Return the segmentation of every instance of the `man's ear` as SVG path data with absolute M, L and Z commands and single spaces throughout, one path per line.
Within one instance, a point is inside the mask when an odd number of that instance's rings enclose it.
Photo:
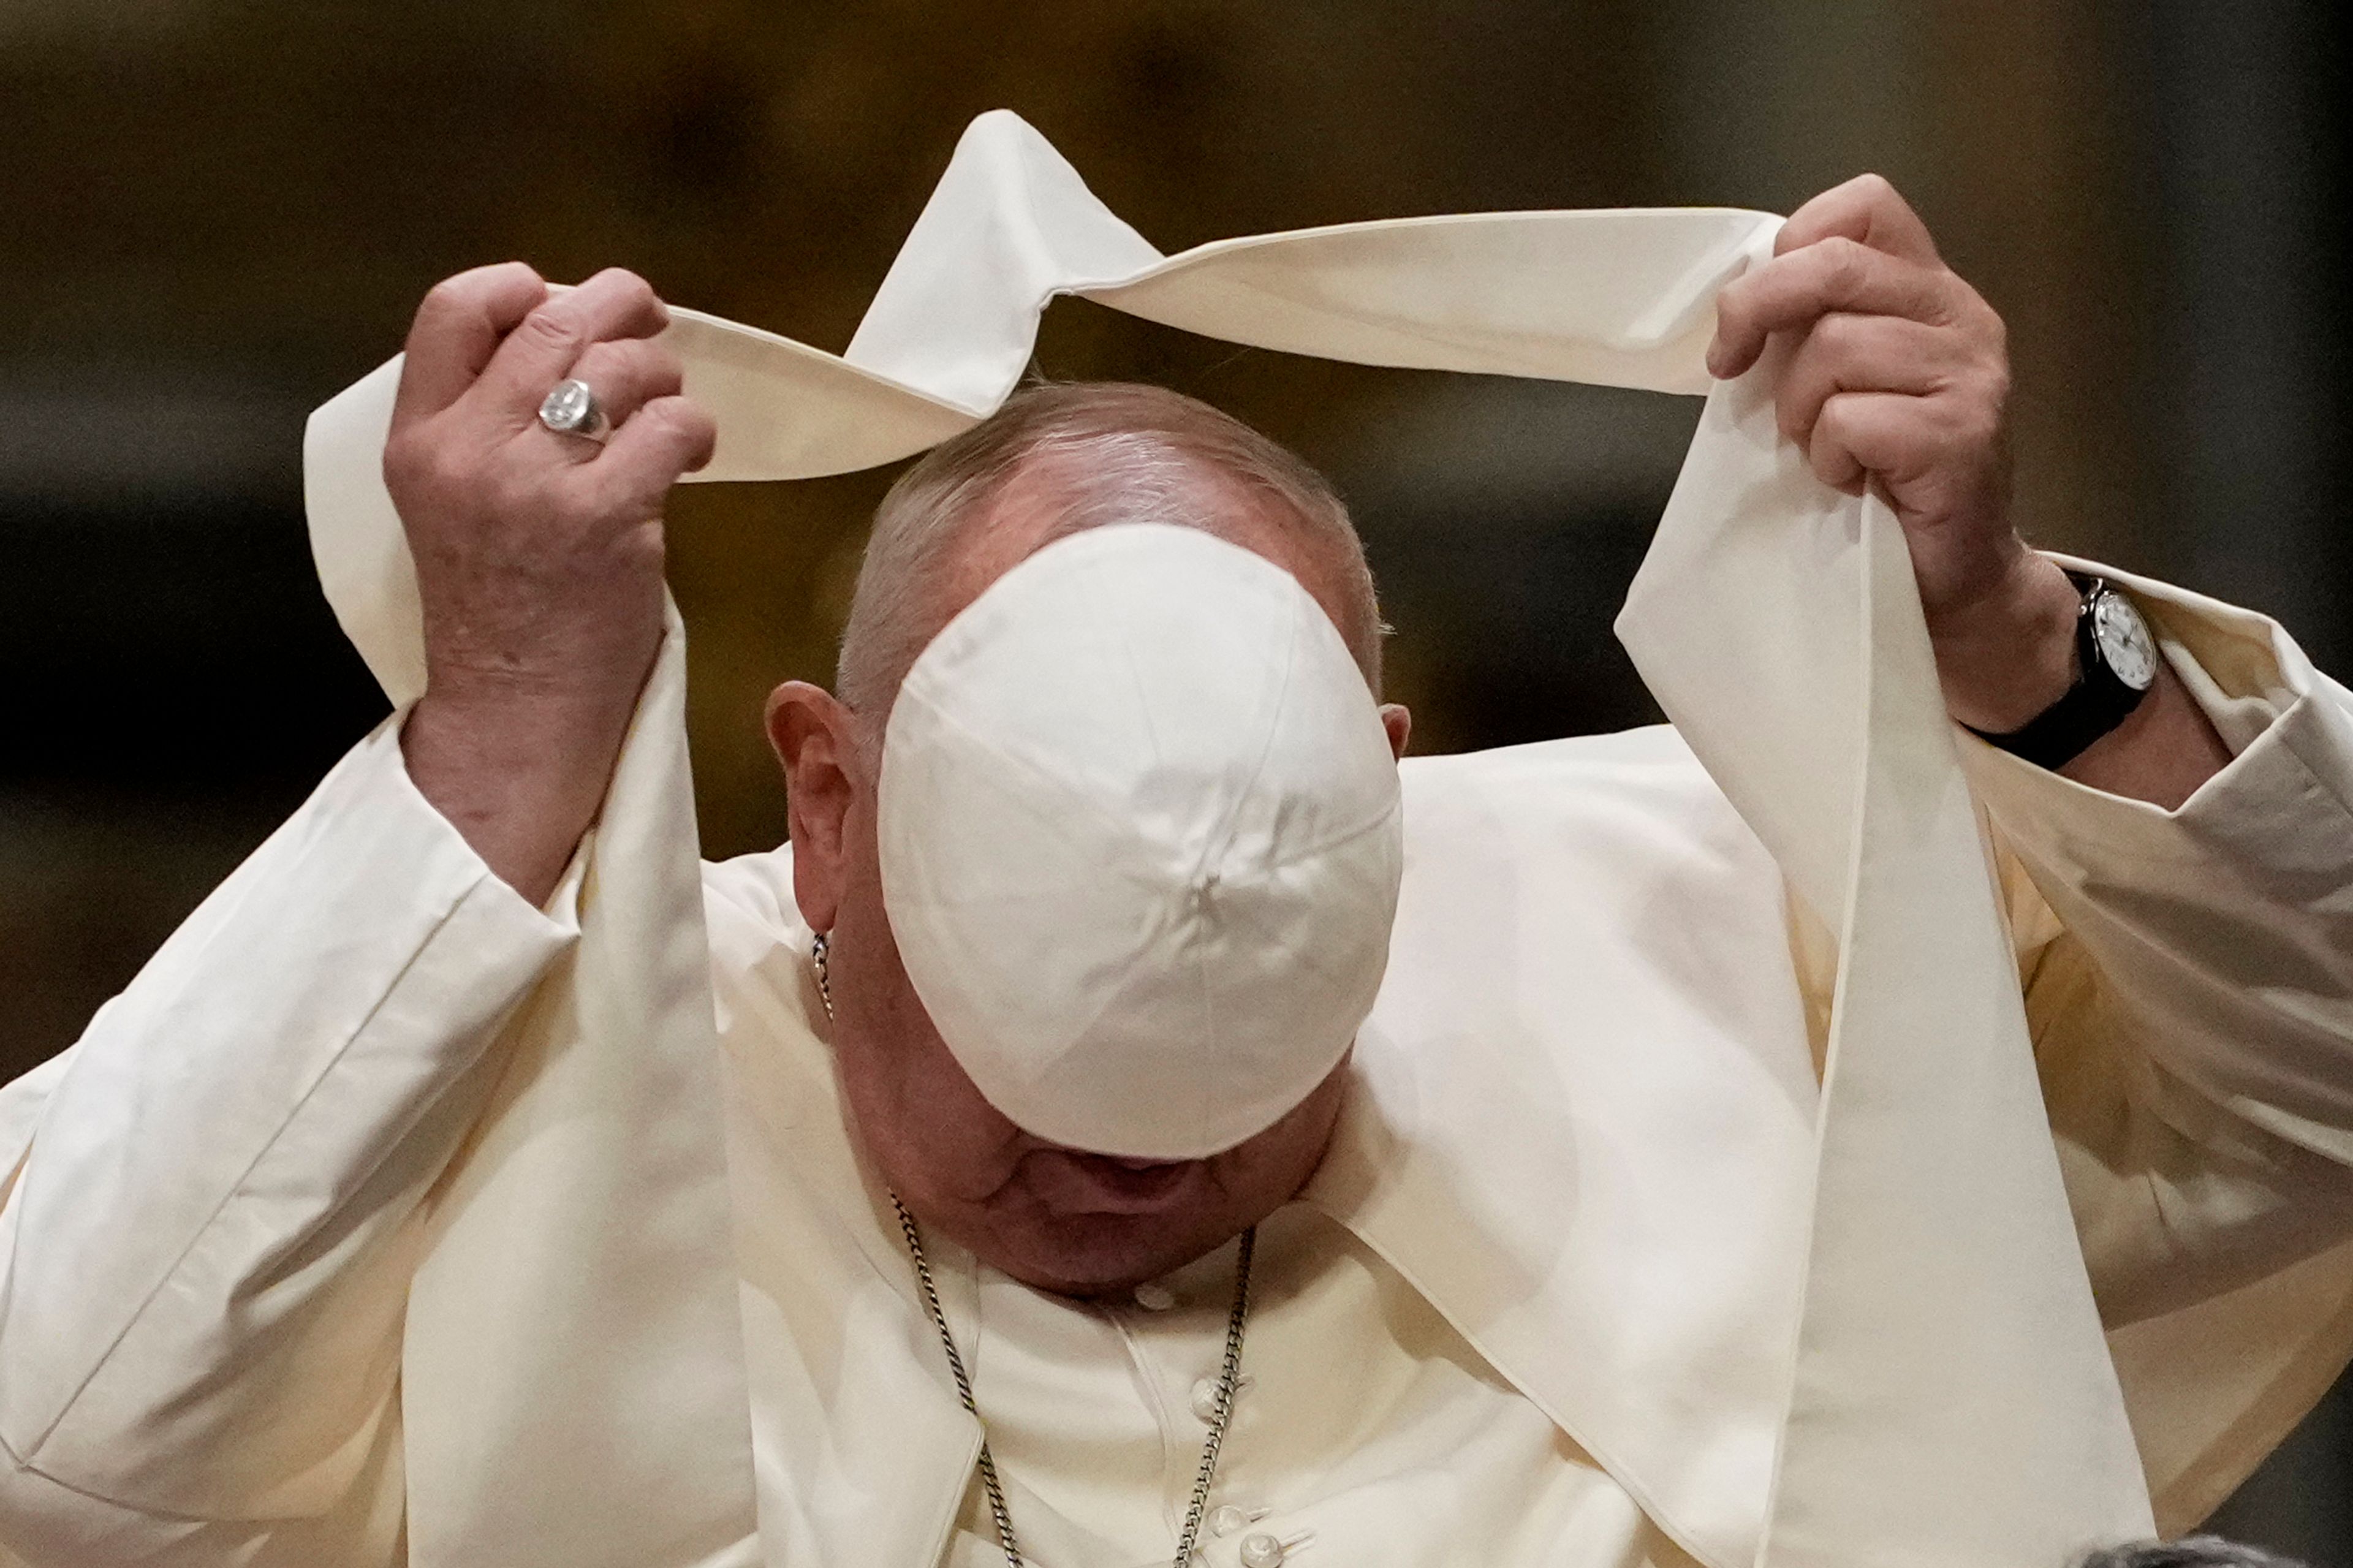
M 1387 703 L 1380 706 L 1380 717 L 1395 757 L 1401 760 L 1407 750 L 1411 726 L 1410 713 L 1403 704 Z
M 765 731 L 785 773 L 796 900 L 804 918 L 816 931 L 829 931 L 837 917 L 849 875 L 848 841 L 849 819 L 857 796 L 855 716 L 831 694 L 806 681 L 787 681 L 772 690 L 765 708 Z

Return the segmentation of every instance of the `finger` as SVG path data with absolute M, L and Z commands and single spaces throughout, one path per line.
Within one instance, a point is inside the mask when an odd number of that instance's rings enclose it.
M 684 473 L 699 470 L 710 461 L 716 441 L 716 422 L 701 405 L 681 395 L 652 398 L 614 433 L 594 462 L 580 467 L 566 481 L 583 489 L 592 509 L 620 524 L 629 525 L 659 515 L 668 491 Z
M 1881 251 L 1924 265 L 1938 265 L 1941 259 L 1926 226 L 1887 180 L 1874 174 L 1862 174 L 1814 197 L 1791 215 L 1776 238 L 1776 254 L 1786 254 L 1833 237 L 1848 238 Z
M 1803 336 L 1781 372 L 1776 390 L 1777 419 L 1782 434 L 1801 447 L 1808 446 L 1822 405 L 1839 393 L 1882 391 L 1926 395 L 1945 388 L 1962 367 L 1953 335 L 1905 318 L 1834 312 L 1820 318 Z
M 1849 238 L 1834 237 L 1770 260 L 1724 288 L 1717 300 L 1717 332 L 1708 353 L 1707 369 L 1719 379 L 1741 374 L 1756 362 L 1773 332 L 1803 329 L 1831 310 L 1894 315 L 1934 323 L 1947 320 L 1952 310 L 1950 274 L 1888 255 Z
M 1810 467 L 1824 482 L 1849 493 L 1860 493 L 1870 475 L 1877 475 L 1893 488 L 1926 470 L 1938 453 L 1951 449 L 1956 438 L 1947 428 L 1946 401 L 1898 393 L 1851 392 L 1833 395 L 1823 404 L 1806 449 Z
M 469 395 L 516 426 L 533 416 L 549 389 L 566 377 L 583 353 L 594 342 L 614 339 L 651 337 L 668 325 L 668 310 L 644 279 L 621 268 L 602 271 L 576 288 L 554 294 L 528 313 L 505 338 Z
M 622 426 L 642 405 L 657 398 L 679 394 L 683 381 L 683 364 L 675 352 L 658 341 L 639 338 L 606 340 L 590 344 L 571 368 L 570 376 L 586 383 L 613 427 Z
M 510 262 L 461 272 L 436 285 L 420 303 L 408 335 L 393 418 L 395 427 L 448 407 L 473 384 L 507 335 L 549 296 L 546 285 L 532 268 L 520 262 Z

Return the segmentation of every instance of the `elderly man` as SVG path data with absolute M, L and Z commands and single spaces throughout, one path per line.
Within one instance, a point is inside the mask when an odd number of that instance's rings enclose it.
M 1291 626 L 1300 668 L 1360 723 L 1295 756 L 1303 777 L 1407 748 L 1408 714 L 1378 701 L 1380 622 L 1362 551 L 1337 497 L 1299 460 L 1208 407 L 1150 388 L 1036 387 L 909 469 L 878 511 L 833 692 L 784 685 L 766 713 L 790 795 L 791 845 L 705 870 L 759 1515 L 756 1538 L 679 1542 L 677 1563 L 1285 1563 L 1735 1564 L 1761 1527 L 1756 1494 L 1710 1479 L 1772 1391 L 1790 1232 L 1753 1216 L 1762 1148 L 1802 1139 L 1838 953 L 1706 775 L 1667 731 L 1404 764 L 1402 886 L 1377 998 L 1303 1009 L 1282 1076 L 1237 1058 L 1183 1114 L 1082 1062 L 1025 1080 L 976 1017 L 1020 1016 L 1027 974 L 980 974 L 1003 995 L 966 1008 L 889 863 L 887 796 L 913 775 L 894 714 L 920 698 L 951 745 L 934 658 L 984 658 L 970 629 L 1038 603 L 1080 604 L 1122 559 L 1246 587 Z M 469 1419 L 402 1386 L 402 1310 L 494 1096 L 498 1033 L 565 963 L 595 870 L 582 857 L 663 634 L 662 498 L 712 449 L 644 283 L 613 271 L 562 294 L 510 265 L 451 279 L 418 311 L 385 464 L 417 567 L 430 681 L 182 931 L 63 1063 L 8 1091 L 14 1163 L 0 1343 L 0 1540 L 31 1563 L 385 1564 L 406 1561 L 404 1434 Z M 2163 1517 L 2192 1522 L 2287 1428 L 2346 1357 L 2353 1229 L 2353 704 L 2261 619 L 2148 584 L 2125 593 L 2026 548 L 2007 517 L 2001 326 L 1883 182 L 1859 180 L 1810 203 L 1782 231 L 1777 258 L 1724 290 L 1710 369 L 1731 376 L 1781 342 L 1780 428 L 1831 485 L 1880 485 L 1905 528 L 1945 690 L 2000 840 L 2020 965 L 2070 1199 Z M 601 446 L 554 431 L 537 411 L 567 378 L 593 386 L 614 428 Z M 1038 784 L 1045 827 L 1120 852 L 1164 802 L 1105 826 Z M 1232 954 L 1319 1000 L 1340 959 L 1241 945 Z M 1597 1262 L 1573 1313 L 1524 1264 L 1556 1243 Z M 1419 1121 L 1366 1086 L 1400 1063 L 1421 1077 Z M 1005 907 L 982 919 L 1090 939 L 1060 911 Z M 585 1450 L 629 1443 L 629 1431 L 578 1431 Z

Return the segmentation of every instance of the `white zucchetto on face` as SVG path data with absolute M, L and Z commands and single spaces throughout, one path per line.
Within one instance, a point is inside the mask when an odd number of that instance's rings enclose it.
M 879 853 L 885 904 L 909 978 L 958 1062 L 990 1102 L 1029 1133 L 1078 1149 L 1138 1159 L 1200 1158 L 1242 1142 L 1301 1102 L 1342 1058 L 1372 1005 L 1385 970 L 1403 864 L 1398 776 L 1373 694 L 1329 617 L 1287 571 L 1197 529 L 1139 522 L 1099 527 L 1051 542 L 999 578 L 941 631 L 907 673 L 887 726 L 879 787 Z

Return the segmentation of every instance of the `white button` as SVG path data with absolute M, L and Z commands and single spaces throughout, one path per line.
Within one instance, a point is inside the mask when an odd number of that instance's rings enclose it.
M 1176 1305 L 1176 1296 L 1167 1287 L 1155 1282 L 1148 1282 L 1136 1286 L 1132 1295 L 1137 1305 L 1148 1310 L 1155 1312 L 1167 1310 Z
M 1232 1505 L 1223 1505 L 1213 1510 L 1209 1517 L 1209 1524 L 1214 1534 L 1220 1537 L 1229 1536 L 1252 1523 L 1252 1516 L 1241 1509 Z
M 1247 1536 L 1240 1545 L 1240 1559 L 1244 1568 L 1279 1568 L 1285 1557 L 1285 1549 L 1282 1542 L 1271 1534 L 1261 1532 Z
M 1190 1407 L 1198 1419 L 1205 1423 L 1214 1422 L 1219 1379 L 1205 1376 L 1193 1385 L 1190 1396 Z M 1250 1389 L 1253 1382 L 1251 1375 L 1246 1373 L 1237 1378 L 1234 1391 L 1236 1401 Z

